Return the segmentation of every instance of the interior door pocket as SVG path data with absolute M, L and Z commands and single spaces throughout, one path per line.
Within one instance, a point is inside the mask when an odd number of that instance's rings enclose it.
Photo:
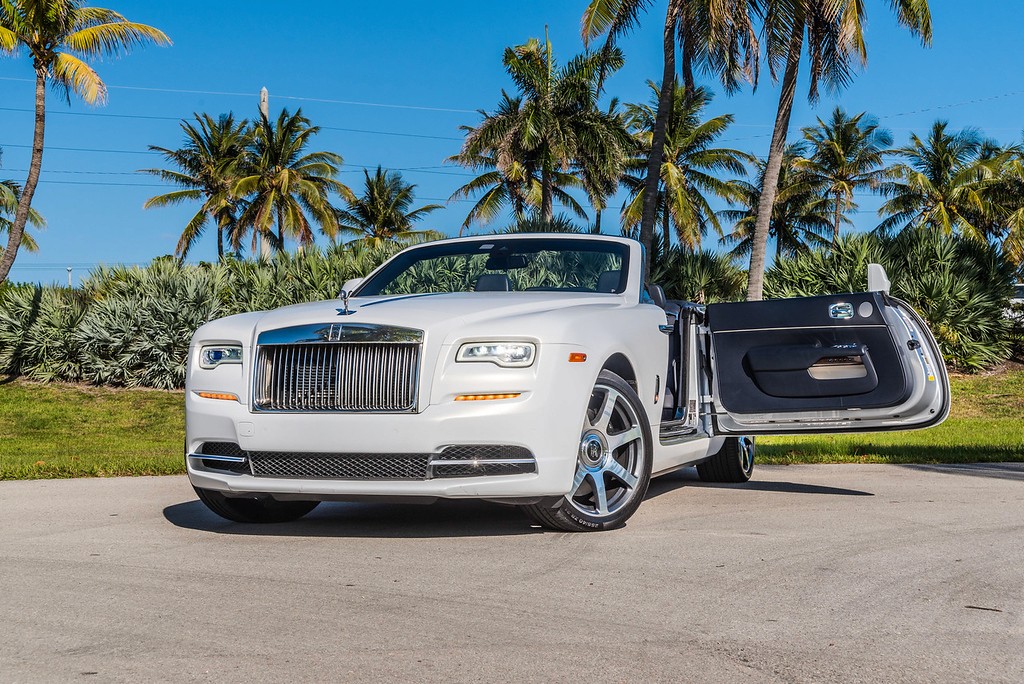
M 851 342 L 833 344 L 829 346 L 818 344 L 791 344 L 760 346 L 751 348 L 747 351 L 744 361 L 757 387 L 766 395 L 782 398 L 809 398 L 859 395 L 870 393 L 878 387 L 878 377 L 866 345 Z

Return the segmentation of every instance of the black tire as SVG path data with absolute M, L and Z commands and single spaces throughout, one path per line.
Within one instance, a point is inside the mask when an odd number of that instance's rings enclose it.
M 553 507 L 542 504 L 524 506 L 525 512 L 541 525 L 556 530 L 572 532 L 585 532 L 607 530 L 621 527 L 635 512 L 645 496 L 650 480 L 652 464 L 652 437 L 645 411 L 637 394 L 621 377 L 609 371 L 601 371 L 592 393 L 582 431 L 573 488 Z
M 228 520 L 243 523 L 280 523 L 296 520 L 307 514 L 319 505 L 319 501 L 278 501 L 269 497 L 253 498 L 235 498 L 226 496 L 219 491 L 194 487 L 199 499 L 214 513 Z
M 720 450 L 707 460 L 696 466 L 700 479 L 705 482 L 730 483 L 740 483 L 747 482 L 750 478 L 754 467 L 755 453 L 754 441 L 752 437 L 732 437 L 726 439 Z

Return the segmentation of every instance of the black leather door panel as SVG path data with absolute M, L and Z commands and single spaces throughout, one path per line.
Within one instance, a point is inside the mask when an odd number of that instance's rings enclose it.
M 788 300 L 712 305 L 708 307 L 708 322 L 712 332 L 718 378 L 719 400 L 726 411 L 738 413 L 757 413 L 840 410 L 848 408 L 878 408 L 898 405 L 907 400 L 912 388 L 891 334 L 881 314 L 883 303 L 874 292 Z M 852 318 L 834 319 L 830 312 L 854 311 Z

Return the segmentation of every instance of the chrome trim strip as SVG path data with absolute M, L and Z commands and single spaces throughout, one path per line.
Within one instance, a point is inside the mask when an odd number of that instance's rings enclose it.
M 496 464 L 500 465 L 511 464 L 535 464 L 537 460 L 532 458 L 512 459 L 497 459 L 482 458 L 478 459 L 432 459 L 428 462 L 430 466 L 446 465 L 487 465 Z
M 244 463 L 247 461 L 246 457 L 222 455 L 213 455 L 197 453 L 189 453 L 187 458 L 193 458 L 203 460 L 207 460 L 231 463 Z
M 257 345 L 279 345 L 321 343 L 394 343 L 399 344 L 422 343 L 424 336 L 423 330 L 383 325 L 345 322 L 302 325 L 264 331 L 257 337 Z

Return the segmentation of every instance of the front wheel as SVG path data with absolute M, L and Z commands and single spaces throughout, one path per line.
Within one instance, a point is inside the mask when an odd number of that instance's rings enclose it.
M 707 460 L 697 465 L 698 475 L 703 482 L 717 482 L 740 483 L 747 482 L 750 478 L 754 467 L 755 451 L 754 439 L 750 437 L 734 437 L 726 439 L 721 449 Z
M 293 521 L 305 515 L 317 507 L 319 501 L 278 501 L 268 497 L 254 498 L 235 498 L 226 496 L 219 491 L 194 487 L 199 499 L 212 511 L 227 520 L 244 523 L 277 523 Z
M 646 493 L 650 479 L 652 458 L 651 432 L 640 400 L 633 388 L 618 375 L 602 370 L 592 391 L 578 449 L 576 472 L 569 492 L 554 508 L 538 504 L 524 507 L 528 514 L 543 526 L 565 531 L 597 531 L 620 527 L 637 509 Z

